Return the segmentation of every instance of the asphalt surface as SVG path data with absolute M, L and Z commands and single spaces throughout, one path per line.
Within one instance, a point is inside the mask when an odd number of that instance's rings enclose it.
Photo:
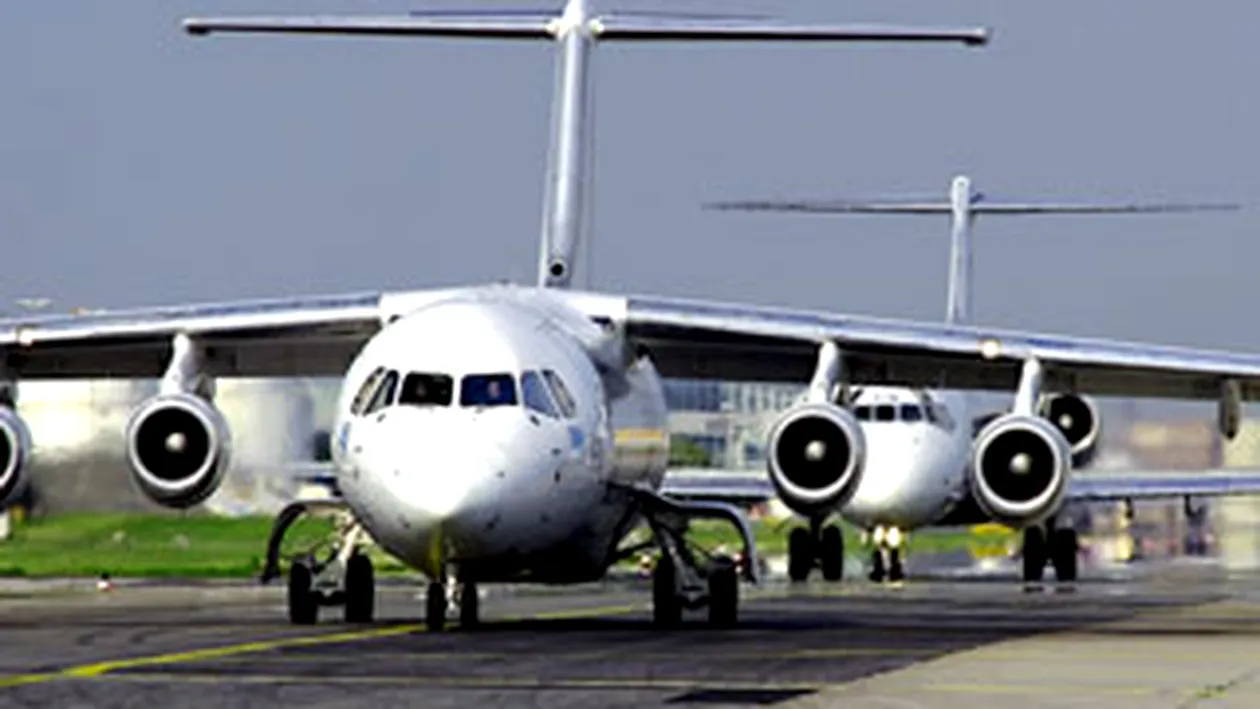
M 953 695 L 964 706 L 1034 706 L 1027 695 L 992 692 L 994 658 L 944 671 L 947 676 L 976 676 L 950 696 L 937 668 L 929 679 L 898 681 L 901 672 L 925 672 L 949 662 L 1005 647 L 1118 623 L 1182 622 L 1179 644 L 1208 631 L 1184 623 L 1184 613 L 1232 602 L 1228 625 L 1250 645 L 1234 650 L 1260 659 L 1260 581 L 1227 577 L 1212 565 L 1190 563 L 1138 568 L 1069 585 L 1024 586 L 1009 577 L 916 580 L 900 586 L 875 587 L 859 578 L 833 585 L 746 589 L 739 628 L 714 631 L 696 613 L 682 630 L 660 632 L 651 626 L 647 584 L 623 583 L 567 589 L 501 590 L 484 598 L 482 628 L 429 633 L 422 628 L 423 601 L 412 587 L 381 589 L 377 622 L 365 627 L 344 625 L 338 608 L 325 608 L 319 626 L 298 629 L 285 622 L 283 584 L 265 588 L 247 585 L 125 585 L 103 594 L 90 585 L 0 588 L 0 707 L 369 706 L 481 707 L 754 706 L 824 705 L 905 707 L 936 706 Z M 1108 657 L 1059 647 L 1046 657 L 1069 654 L 1097 669 Z M 1109 635 L 1127 649 L 1149 642 L 1156 634 Z M 1043 686 L 1034 697 L 1058 696 Z

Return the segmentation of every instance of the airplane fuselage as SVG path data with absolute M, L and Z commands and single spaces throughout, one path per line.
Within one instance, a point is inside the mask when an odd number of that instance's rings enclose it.
M 603 373 L 554 309 L 567 307 L 536 290 L 480 288 L 423 307 L 387 325 L 366 343 L 347 371 L 338 404 L 332 449 L 341 490 L 354 515 L 383 548 L 437 580 L 452 566 L 463 580 L 490 582 L 521 580 L 554 583 L 599 579 L 610 563 L 617 544 L 634 522 L 630 500 L 610 482 L 660 487 L 668 458 L 667 412 L 660 378 L 649 361 L 640 360 L 626 372 Z
M 951 391 L 922 391 L 893 387 L 864 387 L 852 405 L 867 440 L 867 456 L 862 477 L 854 494 L 839 510 L 841 517 L 860 528 L 892 527 L 907 530 L 929 526 L 944 518 L 967 494 L 972 438 L 972 421 L 966 395 Z

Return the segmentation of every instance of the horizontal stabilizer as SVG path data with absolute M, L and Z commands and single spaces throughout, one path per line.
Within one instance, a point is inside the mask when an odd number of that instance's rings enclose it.
M 595 33 L 600 40 L 616 39 L 629 40 L 808 41 L 891 41 L 960 42 L 970 45 L 982 45 L 988 42 L 988 31 L 983 28 L 941 28 L 855 24 L 833 25 L 809 25 L 734 18 L 716 18 L 694 19 L 665 16 L 611 14 L 593 20 Z
M 954 208 L 948 201 L 914 201 L 896 200 L 874 201 L 822 200 L 744 200 L 708 203 L 704 208 L 722 211 L 760 211 L 816 213 L 931 214 L 950 214 Z M 980 200 L 968 205 L 970 214 L 1004 214 L 1008 215 L 1033 214 L 1178 213 L 1209 211 L 1232 211 L 1241 208 L 1236 204 L 1214 203 L 1182 204 L 1174 203 L 1077 203 L 999 203 Z
M 557 21 L 554 14 L 512 13 L 483 14 L 467 12 L 463 13 L 419 13 L 408 16 L 311 16 L 192 18 L 184 20 L 183 27 L 189 34 L 204 35 L 217 32 L 351 35 L 416 36 L 433 36 L 536 39 L 551 38 L 550 23 Z
M 594 17 L 585 21 L 589 34 L 598 40 L 836 41 L 953 41 L 973 45 L 986 44 L 989 35 L 984 28 L 921 28 L 890 25 L 808 25 L 778 22 L 755 18 L 721 16 L 709 17 L 659 13 L 620 13 Z M 187 32 L 198 35 L 220 32 L 472 37 L 495 38 L 556 38 L 574 26 L 569 18 L 546 12 L 523 11 L 472 12 L 464 11 L 425 11 L 399 16 L 317 16 L 190 18 L 182 23 Z

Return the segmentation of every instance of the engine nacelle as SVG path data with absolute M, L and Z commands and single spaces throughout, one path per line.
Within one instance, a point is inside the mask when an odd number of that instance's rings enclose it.
M 1088 398 L 1072 394 L 1055 394 L 1046 396 L 1042 405 L 1042 415 L 1061 432 L 1071 448 L 1073 468 L 1080 468 L 1089 464 L 1094 458 L 1101 432 L 1101 419 L 1095 403 Z
M 29 429 L 14 410 L 6 406 L 0 406 L 0 508 L 7 506 L 23 493 L 27 485 L 26 464 L 32 448 Z
M 856 491 L 862 474 L 866 455 L 866 445 L 863 432 L 856 418 L 846 409 L 828 403 L 810 403 L 796 406 L 784 412 L 771 429 L 768 437 L 767 460 L 771 480 L 781 500 L 796 513 L 807 516 L 828 511 L 847 502 Z
M 230 434 L 228 425 L 220 412 L 204 399 L 190 394 L 174 394 L 155 397 L 144 403 L 133 413 L 126 431 L 128 461 L 133 472 L 133 477 L 144 494 L 154 501 L 167 507 L 186 508 L 200 503 L 216 491 L 228 466 L 230 453 Z
M 1015 527 L 1021 527 L 1042 521 L 1058 509 L 1064 496 L 1071 467 L 1071 448 L 1059 429 L 1043 418 L 1008 414 L 989 423 L 977 436 L 973 444 L 971 482 L 972 493 L 981 509 L 995 521 Z

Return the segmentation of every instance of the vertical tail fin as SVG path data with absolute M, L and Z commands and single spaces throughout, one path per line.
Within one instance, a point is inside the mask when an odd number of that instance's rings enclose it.
M 947 200 L 928 199 L 806 200 L 742 200 L 709 203 L 706 208 L 721 210 L 852 214 L 949 214 L 951 218 L 951 238 L 949 279 L 945 319 L 952 323 L 967 323 L 971 318 L 973 274 L 971 230 L 977 216 L 981 214 L 1014 215 L 1043 214 L 1108 214 L 1177 213 L 1203 211 L 1237 210 L 1239 205 L 1220 203 L 1063 203 L 995 202 L 974 191 L 970 179 L 963 174 L 952 179 Z
M 591 15 L 586 0 L 568 0 L 561 14 L 527 11 L 426 11 L 398 17 L 367 17 L 217 18 L 184 20 L 185 31 L 200 35 L 215 32 L 241 32 L 419 36 L 509 39 L 542 39 L 556 41 L 558 49 L 549 156 L 546 179 L 538 279 L 540 287 L 569 287 L 582 236 L 589 228 L 590 174 L 592 168 L 593 114 L 591 54 L 596 41 L 802 41 L 959 42 L 970 45 L 986 44 L 988 31 L 978 28 L 919 28 L 875 25 L 800 25 L 743 17 L 707 17 L 695 15 L 636 13 Z

